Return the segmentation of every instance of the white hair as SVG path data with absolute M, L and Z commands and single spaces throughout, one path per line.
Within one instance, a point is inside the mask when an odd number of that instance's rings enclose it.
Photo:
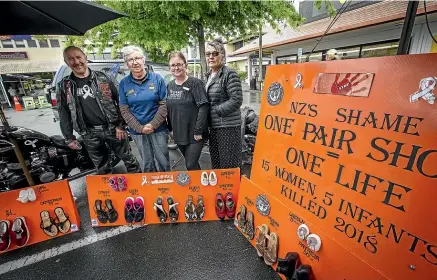
M 136 51 L 140 53 L 144 59 L 145 56 L 143 51 L 140 47 L 134 46 L 125 46 L 122 51 L 123 55 L 123 59 L 126 63 L 126 57 L 130 55 L 134 52 Z

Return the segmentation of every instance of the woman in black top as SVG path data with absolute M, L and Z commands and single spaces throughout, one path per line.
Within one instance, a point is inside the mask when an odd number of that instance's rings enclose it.
M 170 131 L 173 135 L 174 141 L 184 156 L 187 170 L 200 170 L 199 160 L 204 142 L 208 134 L 207 118 L 208 116 L 209 104 L 204 85 L 201 80 L 187 75 L 187 63 L 184 55 L 180 52 L 174 52 L 169 55 L 169 62 L 170 70 L 175 79 L 167 85 L 167 96 L 168 126 Z

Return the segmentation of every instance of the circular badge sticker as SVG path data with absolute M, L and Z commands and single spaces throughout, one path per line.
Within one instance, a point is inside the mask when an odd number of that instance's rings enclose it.
M 184 172 L 180 172 L 177 176 L 177 182 L 179 185 L 184 186 L 188 185 L 190 182 L 190 178 L 188 174 Z
M 284 94 L 282 85 L 276 81 L 269 86 L 267 94 L 267 100 L 270 105 L 274 106 L 279 104 L 282 100 Z
M 264 216 L 268 216 L 270 212 L 271 206 L 270 208 L 270 204 L 266 196 L 267 195 L 258 195 L 256 198 L 256 207 L 259 213 Z

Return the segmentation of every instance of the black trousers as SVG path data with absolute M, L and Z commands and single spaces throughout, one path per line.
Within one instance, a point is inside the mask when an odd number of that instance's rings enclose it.
M 204 142 L 205 141 L 201 140 L 194 144 L 182 145 L 178 145 L 179 150 L 180 150 L 184 157 L 187 170 L 201 170 L 200 163 L 199 165 L 199 160 L 202 150 Z
M 211 159 L 212 167 L 214 169 L 241 168 L 242 160 L 242 146 L 241 127 L 240 126 L 236 127 L 214 128 L 210 128 L 210 134 L 209 147 Z
M 89 155 L 95 166 L 98 170 L 98 174 L 105 174 L 112 173 L 112 167 L 109 160 L 110 151 L 108 150 L 107 145 L 113 151 L 115 155 L 119 157 L 124 163 L 129 174 L 130 173 L 136 173 L 141 171 L 138 162 L 132 153 L 128 139 L 121 140 L 117 139 L 115 129 L 111 130 L 105 129 L 98 129 L 90 128 L 89 133 L 83 136 L 83 140 Z

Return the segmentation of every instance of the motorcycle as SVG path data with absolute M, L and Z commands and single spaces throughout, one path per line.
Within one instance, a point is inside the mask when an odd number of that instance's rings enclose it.
M 22 127 L 12 127 L 7 131 L 2 128 L 0 132 L 0 191 L 7 191 L 29 186 L 14 151 L 14 145 L 9 141 L 9 137 L 15 138 L 22 153 L 26 164 L 33 179 L 35 184 L 42 184 L 64 179 L 68 178 L 71 171 L 76 168 L 81 172 L 95 169 L 94 165 L 87 153 L 85 146 L 80 138 L 78 140 L 82 147 L 80 150 L 74 150 L 68 147 L 63 137 L 59 135 L 49 136 L 34 130 Z M 120 160 L 111 154 L 110 160 L 112 166 L 115 166 Z

